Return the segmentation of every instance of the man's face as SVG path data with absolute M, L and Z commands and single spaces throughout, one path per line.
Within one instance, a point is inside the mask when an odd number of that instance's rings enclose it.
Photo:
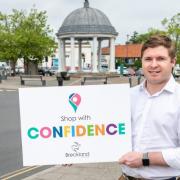
M 144 52 L 142 58 L 142 66 L 144 74 L 147 80 L 147 83 L 154 84 L 165 84 L 169 79 L 170 78 L 172 69 L 175 64 L 175 59 L 171 59 L 171 58 L 169 55 L 168 51 L 165 47 L 161 46 L 157 46 L 159 47 L 151 48 L 147 48 Z

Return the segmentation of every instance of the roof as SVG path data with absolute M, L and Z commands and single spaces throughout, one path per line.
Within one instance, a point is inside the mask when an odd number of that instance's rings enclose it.
M 126 57 L 131 58 L 141 57 L 141 52 L 142 44 L 130 44 L 126 45 L 116 45 L 115 48 L 115 57 L 124 58 Z M 107 55 L 111 54 L 109 52 L 109 47 L 104 47 L 106 48 L 102 48 L 102 55 Z
M 85 0 L 84 7 L 82 8 L 77 9 L 69 14 L 65 19 L 57 34 L 58 35 L 65 35 L 74 33 L 77 34 L 83 34 L 81 33 L 90 34 L 94 33 L 97 34 L 107 34 L 116 35 L 118 34 L 115 29 L 111 24 L 107 16 L 101 11 L 97 9 L 89 7 L 89 2 Z

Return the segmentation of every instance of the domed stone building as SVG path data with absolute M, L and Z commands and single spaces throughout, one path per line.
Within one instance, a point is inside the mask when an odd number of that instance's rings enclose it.
M 66 48 L 65 47 L 68 42 L 70 42 L 70 52 L 71 50 L 70 56 L 71 66 L 69 71 L 73 73 L 76 72 L 75 63 L 75 44 L 78 44 L 78 63 L 79 69 L 81 72 L 82 64 L 82 41 L 92 41 L 92 51 L 93 49 L 92 56 L 92 65 L 91 63 L 92 68 L 92 72 L 97 72 L 99 71 L 101 52 L 101 45 L 103 40 L 109 40 L 110 48 L 110 53 L 109 72 L 115 72 L 115 39 L 118 34 L 115 29 L 111 24 L 109 20 L 105 14 L 99 10 L 94 8 L 90 8 L 88 0 L 85 0 L 83 9 L 82 7 L 74 11 L 67 16 L 64 21 L 57 34 L 58 41 L 59 55 L 59 60 L 60 58 L 59 65 L 60 71 L 65 71 L 66 60 L 65 56 L 66 52 Z

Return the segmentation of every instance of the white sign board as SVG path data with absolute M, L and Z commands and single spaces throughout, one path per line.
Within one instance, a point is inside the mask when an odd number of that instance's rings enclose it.
M 20 106 L 21 126 L 21 131 L 23 154 L 23 162 L 24 166 L 37 165 L 50 165 L 55 164 L 78 163 L 101 162 L 110 162 L 117 161 L 120 156 L 127 152 L 131 151 L 131 134 L 130 111 L 130 100 L 129 91 L 130 89 L 128 84 L 117 84 L 115 85 L 102 85 L 80 86 L 51 87 L 39 88 L 20 88 L 19 91 Z

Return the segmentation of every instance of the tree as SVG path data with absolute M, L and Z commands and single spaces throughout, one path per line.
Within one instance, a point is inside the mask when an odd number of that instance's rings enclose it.
M 11 63 L 12 67 L 14 70 L 15 72 L 15 65 L 17 60 L 20 56 L 20 50 L 17 44 L 16 25 L 15 21 L 15 17 L 17 17 L 21 15 L 16 13 L 15 11 L 13 15 L 7 15 L 3 14 L 0 12 L 0 48 L 0 59 L 3 60 L 7 60 L 5 61 L 11 60 Z
M 145 42 L 150 36 L 159 34 L 164 35 L 166 35 L 166 32 L 164 31 L 152 28 L 149 28 L 147 33 L 142 34 L 138 34 L 138 32 L 134 31 L 133 35 L 131 36 L 129 42 L 133 44 L 140 44 Z
M 168 18 L 163 19 L 162 23 L 166 29 L 167 31 L 167 33 L 171 38 L 172 39 L 175 41 L 177 56 L 177 63 L 180 64 L 180 13 L 177 14 L 172 17 L 173 18 L 167 19 Z
M 2 20 L 0 24 L 0 37 L 5 45 L 3 50 L 0 50 L 0 57 L 2 56 L 6 59 L 10 59 L 15 61 L 14 59 L 20 58 L 24 59 L 25 68 L 25 72 L 34 74 L 37 73 L 37 67 L 38 63 L 42 61 L 45 56 L 51 56 L 57 46 L 55 41 L 51 35 L 52 31 L 47 23 L 47 18 L 46 11 L 42 11 L 38 12 L 38 9 L 32 8 L 29 13 L 23 11 L 13 10 L 11 15 L 4 15 L 1 13 Z M 15 57 L 13 58 L 9 55 L 11 54 Z
M 128 42 L 127 43 L 135 44 L 139 43 L 138 39 L 138 35 L 139 36 L 137 31 L 134 31 L 132 36 L 130 38 Z

